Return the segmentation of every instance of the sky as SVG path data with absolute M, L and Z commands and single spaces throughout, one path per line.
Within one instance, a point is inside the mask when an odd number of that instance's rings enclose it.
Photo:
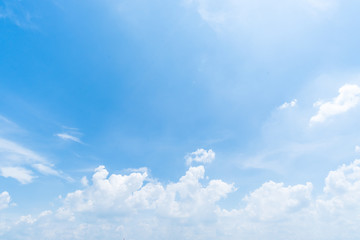
M 0 0 L 0 238 L 12 240 L 123 239 L 131 240 L 162 239 L 194 239 L 203 240 L 252 239 L 317 240 L 358 239 L 360 219 L 360 132 L 358 125 L 360 114 L 360 62 L 358 47 L 360 34 L 356 27 L 360 21 L 360 2 L 353 0 L 176 0 L 172 1 L 144 0 L 80 0 L 76 1 L 54 0 Z

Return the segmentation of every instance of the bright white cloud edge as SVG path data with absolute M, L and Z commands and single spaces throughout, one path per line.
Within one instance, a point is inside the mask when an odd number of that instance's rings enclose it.
M 281 110 L 289 108 L 292 108 L 296 106 L 297 104 L 297 99 L 296 99 L 292 100 L 293 101 L 283 103 L 280 107 L 279 105 L 279 109 Z
M 319 123 L 326 121 L 330 117 L 344 113 L 355 107 L 359 104 L 360 100 L 360 86 L 353 84 L 344 84 L 339 90 L 339 95 L 330 101 L 319 101 L 314 103 L 314 107 L 318 107 L 319 109 L 316 115 L 312 116 L 310 120 L 310 124 Z
M 187 165 L 191 165 L 193 162 L 200 163 L 211 163 L 215 158 L 215 153 L 212 149 L 208 150 L 202 149 L 197 149 L 196 151 L 191 153 L 186 156 L 185 157 L 186 163 Z

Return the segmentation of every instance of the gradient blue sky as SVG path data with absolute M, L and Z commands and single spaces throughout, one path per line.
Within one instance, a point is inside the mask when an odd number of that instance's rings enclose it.
M 261 235 L 270 232 L 279 239 L 331 239 L 324 230 L 328 227 L 324 222 L 310 238 L 290 237 L 299 232 L 297 210 L 271 204 L 288 202 L 285 198 L 295 197 L 287 191 L 304 196 L 294 202 L 310 202 L 295 208 L 323 214 L 322 204 L 331 186 L 354 186 L 346 188 L 350 195 L 360 195 L 360 177 L 357 173 L 360 139 L 358 124 L 360 95 L 359 16 L 360 2 L 331 0 L 255 0 L 251 1 L 183 0 L 172 1 L 124 0 L 89 0 L 85 1 L 43 0 L 0 0 L 0 191 L 10 196 L 0 195 L 0 234 L 9 239 L 97 239 L 86 228 L 76 235 L 45 235 L 44 230 L 59 218 L 59 209 L 66 209 L 73 214 L 73 225 L 105 223 L 100 212 L 115 208 L 111 205 L 91 209 L 93 220 L 86 220 L 85 210 L 74 207 L 68 194 L 79 189 L 90 192 L 81 200 L 102 201 L 97 198 L 91 199 L 96 188 L 95 179 L 91 180 L 95 168 L 103 164 L 111 174 L 129 176 L 134 172 L 147 172 L 146 182 L 156 182 L 165 186 L 181 182 L 180 178 L 193 168 L 185 163 L 188 157 L 200 160 L 191 166 L 206 168 L 205 178 L 198 183 L 211 186 L 209 179 L 217 179 L 232 186 L 219 185 L 219 198 L 198 215 L 204 217 L 198 219 L 188 215 L 165 215 L 166 210 L 137 214 L 137 218 L 151 217 L 164 221 L 156 239 L 169 239 L 169 232 L 178 232 L 178 238 L 211 239 L 232 239 L 249 236 L 253 239 L 268 239 Z M 128 230 L 115 231 L 110 227 L 101 230 L 107 238 L 150 239 L 155 233 L 145 232 L 143 236 L 135 232 L 137 221 L 133 214 L 120 211 L 119 215 L 109 217 L 112 223 L 126 215 Z M 332 232 L 334 239 L 355 239 L 358 232 L 350 227 L 360 220 L 344 209 L 344 228 Z M 224 216 L 232 212 L 237 223 L 247 217 L 254 220 L 261 231 L 251 234 L 252 229 L 226 229 Z M 274 202 L 267 204 L 257 198 L 267 186 L 276 186 L 280 192 L 274 191 Z M 188 227 L 217 229 L 210 238 Z M 220 210 L 230 212 L 207 221 L 208 213 Z M 19 226 L 24 216 L 39 216 L 35 221 L 27 221 L 28 226 Z M 285 232 L 282 220 L 292 216 L 292 224 Z M 330 170 L 344 177 L 332 184 Z M 356 172 L 348 178 L 342 166 Z M 43 211 L 47 211 L 45 223 L 38 223 Z M 168 209 L 159 203 L 151 209 Z M 280 215 L 266 209 L 283 209 Z M 351 231 L 346 236 L 341 233 L 347 226 Z M 331 200 L 340 198 L 337 191 Z M 217 156 L 207 155 L 210 150 Z M 350 204 L 350 209 L 360 208 Z

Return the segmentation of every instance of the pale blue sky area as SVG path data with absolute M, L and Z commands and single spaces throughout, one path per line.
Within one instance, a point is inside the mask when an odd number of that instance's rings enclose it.
M 181 239 L 268 239 L 260 234 L 273 234 L 279 239 L 332 239 L 326 229 L 336 214 L 346 219 L 332 232 L 334 239 L 354 239 L 358 234 L 351 226 L 360 220 L 345 207 L 341 213 L 333 213 L 340 205 L 360 209 L 348 196 L 360 196 L 360 169 L 356 160 L 360 152 L 360 131 L 358 127 L 360 94 L 359 21 L 360 2 L 332 0 L 255 0 L 251 1 L 183 0 L 172 1 L 126 0 L 82 0 L 76 1 L 54 0 L 0 0 L 0 235 L 9 239 L 97 239 L 105 236 L 109 239 L 169 239 L 173 231 Z M 301 219 L 315 218 L 312 214 L 318 214 L 316 219 L 328 219 L 312 224 L 312 236 L 301 238 L 307 228 Z M 105 184 L 96 177 L 104 174 L 105 168 L 111 175 L 124 177 Z M 256 227 L 250 228 L 245 223 L 254 220 Z M 347 227 L 351 230 L 348 235 L 341 235 Z M 143 233 L 136 232 L 137 227 L 145 229 Z M 238 224 L 231 228 L 227 221 Z M 100 230 L 88 230 L 96 225 Z M 288 238 L 297 233 L 300 238 Z

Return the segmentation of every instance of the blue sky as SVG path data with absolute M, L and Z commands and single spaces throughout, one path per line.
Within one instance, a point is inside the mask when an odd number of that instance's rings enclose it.
M 7 239 L 185 239 L 356 239 L 360 193 L 359 130 L 360 76 L 358 50 L 360 35 L 356 29 L 359 18 L 357 1 L 319 0 L 271 0 L 235 1 L 199 0 L 155 1 L 140 0 L 126 1 L 0 0 L 0 131 L 0 237 Z

